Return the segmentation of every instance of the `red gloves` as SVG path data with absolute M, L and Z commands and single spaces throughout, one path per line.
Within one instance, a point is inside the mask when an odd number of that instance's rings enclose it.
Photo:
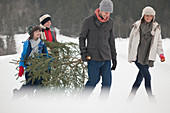
M 21 66 L 20 65 L 19 70 L 18 76 L 22 77 L 22 76 L 24 72 L 24 68 L 25 67 Z
M 161 62 L 164 62 L 165 60 L 165 58 L 163 54 L 160 54 L 160 58 Z

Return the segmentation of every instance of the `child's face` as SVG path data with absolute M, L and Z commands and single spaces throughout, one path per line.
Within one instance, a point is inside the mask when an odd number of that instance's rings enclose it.
M 34 30 L 34 35 L 33 36 L 34 40 L 38 40 L 36 39 L 40 38 L 41 33 L 40 30 L 36 30 L 35 32 Z
M 50 28 L 51 24 L 51 21 L 50 20 L 48 21 L 44 24 L 45 27 Z

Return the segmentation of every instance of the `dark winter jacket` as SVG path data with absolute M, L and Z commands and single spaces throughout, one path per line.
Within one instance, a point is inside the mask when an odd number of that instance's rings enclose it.
M 22 66 L 26 68 L 27 65 L 26 62 L 29 57 L 30 54 L 32 50 L 31 44 L 29 40 L 26 41 L 22 43 L 24 43 L 23 47 L 23 51 L 21 55 L 21 59 L 19 63 L 19 67 Z M 48 54 L 48 53 L 45 43 L 41 40 L 39 44 L 38 45 L 38 52 L 39 54 L 44 53 L 46 53 L 46 56 L 49 57 Z
M 95 14 L 84 19 L 81 33 L 80 34 L 79 41 L 79 45 L 81 53 L 81 54 L 88 53 L 91 57 L 92 60 L 99 61 L 112 60 L 110 59 L 115 60 L 116 58 L 116 54 L 117 56 L 115 45 L 115 39 L 113 35 L 113 22 L 112 18 L 109 18 L 109 20 L 107 22 L 101 23 L 97 18 Z M 86 43 L 86 39 L 87 41 L 87 46 Z

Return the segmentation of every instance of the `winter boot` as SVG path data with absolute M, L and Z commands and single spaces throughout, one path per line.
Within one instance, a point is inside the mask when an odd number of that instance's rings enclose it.
M 150 95 L 148 96 L 150 103 L 156 103 L 156 99 L 154 95 Z
M 14 89 L 13 92 L 13 98 L 15 99 L 16 98 L 20 98 L 26 95 L 25 93 L 24 95 L 24 92 L 20 90 L 16 89 Z
M 127 100 L 130 102 L 134 100 L 135 94 L 131 92 L 129 95 Z

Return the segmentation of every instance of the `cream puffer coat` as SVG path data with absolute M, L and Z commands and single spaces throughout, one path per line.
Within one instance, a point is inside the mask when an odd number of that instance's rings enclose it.
M 136 61 L 137 59 L 137 52 L 140 41 L 140 28 L 141 20 L 139 20 L 133 24 L 133 27 L 130 34 L 129 40 L 128 55 L 128 61 L 131 62 Z M 154 61 L 156 60 L 156 54 L 161 55 L 159 54 L 163 54 L 162 41 L 161 36 L 161 32 L 160 25 L 156 22 L 154 20 L 153 24 L 152 31 L 151 30 L 152 38 L 150 49 L 149 56 L 149 60 Z

